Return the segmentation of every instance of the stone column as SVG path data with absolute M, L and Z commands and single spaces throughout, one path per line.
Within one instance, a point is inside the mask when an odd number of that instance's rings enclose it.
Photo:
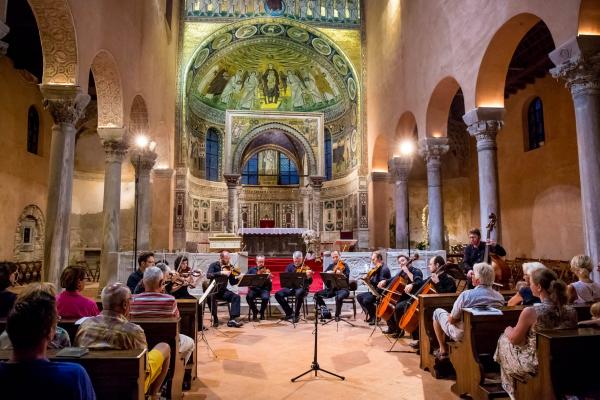
M 44 98 L 43 103 L 45 108 L 49 110 L 54 122 L 52 129 L 52 135 L 50 155 L 44 251 L 43 280 L 57 284 L 60 274 L 67 264 L 70 245 L 69 238 L 69 227 L 72 199 L 72 193 L 76 131 L 75 124 L 82 116 L 90 98 L 88 94 L 83 94 L 79 87 L 70 85 L 41 85 L 40 89 Z
M 151 212 L 151 202 L 152 192 L 150 174 L 155 164 L 157 157 L 157 153 L 147 149 L 132 148 L 130 152 L 130 160 L 135 170 L 136 178 L 136 189 L 138 199 L 137 208 L 137 251 L 144 251 L 150 249 L 150 234 Z
M 320 234 L 321 229 L 322 217 L 322 208 L 320 202 L 320 194 L 323 183 L 325 178 L 322 176 L 309 176 L 310 184 L 312 188 L 312 207 L 313 209 L 311 229 Z
M 0 39 L 4 38 L 9 32 L 10 28 L 5 24 L 6 20 L 7 0 L 0 0 Z M 6 54 L 8 46 L 8 43 L 4 42 L 5 41 L 0 40 L 0 58 Z
M 127 153 L 128 144 L 123 140 L 125 132 L 125 128 L 99 128 L 98 133 L 103 143 L 105 154 L 105 168 L 104 187 L 103 210 L 103 220 L 101 262 L 99 285 L 100 289 L 117 280 L 118 266 L 115 262 L 111 260 L 109 253 L 119 252 L 120 224 L 121 172 L 123 159 Z
M 412 163 L 412 157 L 408 156 L 399 156 L 390 160 L 388 164 L 388 169 L 395 181 L 395 194 L 394 198 L 395 202 L 396 241 L 395 246 L 398 249 L 408 249 L 410 245 L 409 240 L 409 228 L 408 177 Z
M 302 202 L 303 210 L 303 223 L 302 227 L 310 230 L 310 188 L 306 187 L 300 189 L 303 203 Z
M 479 107 L 468 112 L 463 117 L 470 135 L 475 137 L 476 141 L 478 156 L 478 167 L 480 202 L 480 222 L 482 234 L 485 238 L 486 227 L 488 223 L 490 214 L 494 213 L 498 219 L 495 227 L 490 236 L 494 240 L 501 242 L 501 219 L 499 203 L 498 175 L 497 158 L 497 150 L 496 137 L 503 124 L 504 108 L 493 108 Z
M 430 250 L 442 250 L 444 247 L 444 240 L 443 231 L 444 227 L 443 212 L 443 206 L 441 184 L 441 156 L 449 149 L 447 137 L 441 138 L 430 138 L 422 139 L 419 143 L 419 150 L 421 155 L 425 158 L 427 166 L 428 190 L 429 222 L 429 227 L 428 231 L 429 239 L 429 246 Z
M 589 36 L 578 36 L 559 47 L 550 54 L 550 58 L 557 67 L 550 70 L 553 76 L 563 78 L 572 95 L 575 113 L 582 205 L 582 214 L 584 230 L 585 251 L 593 260 L 595 265 L 600 264 L 600 208 L 597 203 L 600 195 L 600 51 L 600 36 Z M 600 273 L 594 268 L 595 281 L 600 281 Z
M 223 174 L 224 178 L 225 178 L 228 190 L 228 212 L 227 231 L 231 233 L 237 233 L 238 223 L 238 210 L 239 212 L 238 200 L 240 176 L 239 174 Z

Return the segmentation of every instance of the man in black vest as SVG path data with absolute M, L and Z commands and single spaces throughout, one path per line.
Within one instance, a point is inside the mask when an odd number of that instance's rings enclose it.
M 213 297 L 213 301 L 211 303 L 211 310 L 213 317 L 213 324 L 215 327 L 219 324 L 218 320 L 216 302 L 217 299 L 224 300 L 230 303 L 230 319 L 227 324 L 228 327 L 240 328 L 243 324 L 243 323 L 236 320 L 240 315 L 240 296 L 237 294 L 227 289 L 227 288 L 224 284 L 223 287 L 219 287 L 218 290 Z M 220 260 L 209 265 L 207 273 L 207 279 L 214 279 L 215 277 L 224 275 L 228 277 L 229 284 L 233 285 L 237 285 L 237 278 L 232 274 L 233 266 L 230 265 L 230 255 L 228 251 L 222 251 L 220 254 Z

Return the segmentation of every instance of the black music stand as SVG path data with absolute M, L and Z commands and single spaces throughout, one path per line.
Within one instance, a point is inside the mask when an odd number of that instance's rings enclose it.
M 265 285 L 269 278 L 269 274 L 247 274 L 243 275 L 237 286 L 240 287 L 261 287 Z M 250 323 L 251 321 L 254 327 L 254 321 L 249 320 Z
M 280 276 L 280 285 L 282 288 L 297 289 L 304 288 L 305 283 L 306 279 L 306 273 L 302 272 L 299 273 L 295 272 L 281 272 L 279 276 Z M 278 323 L 283 321 L 287 322 L 291 322 L 295 329 L 294 317 L 291 321 L 282 318 Z M 299 300 L 296 296 L 296 302 Z
M 204 314 L 204 305 L 209 296 L 212 292 L 216 286 L 216 283 L 213 281 L 204 291 L 200 296 L 198 292 L 190 292 L 188 287 L 188 293 L 197 298 L 201 310 L 200 314 L 200 318 L 202 322 L 201 337 L 199 342 L 204 341 L 207 347 L 213 354 L 216 359 L 218 357 L 210 345 L 206 336 L 204 326 L 203 320 Z
M 375 306 L 376 311 L 375 312 L 375 323 L 374 327 L 369 336 L 370 339 L 375 332 L 378 327 L 383 334 L 383 329 L 379 326 L 380 318 L 377 317 L 381 301 L 383 297 L 371 283 L 368 279 L 363 279 L 363 281 L 371 293 L 375 297 L 376 301 Z M 392 342 L 385 334 L 384 336 L 388 341 Z
M 328 287 L 334 290 L 343 289 L 349 289 L 349 283 L 347 277 L 343 274 L 338 274 L 330 272 L 320 272 L 320 275 L 327 288 Z M 326 325 L 333 321 L 336 321 L 336 324 L 339 325 L 339 321 L 342 321 L 353 327 L 356 326 L 346 319 L 340 317 L 339 320 L 332 319 L 322 324 Z

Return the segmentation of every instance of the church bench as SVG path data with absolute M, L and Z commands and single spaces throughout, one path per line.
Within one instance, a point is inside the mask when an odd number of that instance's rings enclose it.
M 526 382 L 516 381 L 515 396 L 517 400 L 534 399 L 554 400 L 561 398 L 566 394 L 578 395 L 582 398 L 600 398 L 600 381 L 597 376 L 597 370 L 593 367 L 596 360 L 600 359 L 600 328 L 581 328 L 575 329 L 537 332 L 537 341 L 538 372 Z
M 180 314 L 180 321 L 179 325 L 181 333 L 192 338 L 197 345 L 198 325 L 199 316 L 198 311 L 198 301 L 195 299 L 178 299 L 177 303 Z M 192 379 L 195 379 L 197 375 L 197 349 L 191 353 L 193 354 L 185 367 L 187 373 L 189 369 Z
M 81 357 L 56 357 L 57 350 L 48 350 L 47 356 L 52 361 L 77 363 L 81 365 L 89 375 L 98 399 L 133 400 L 144 400 L 144 390 L 146 353 L 146 349 L 135 349 L 133 350 L 113 350 L 91 351 Z M 12 351 L 8 350 L 0 350 L 0 362 L 10 359 Z

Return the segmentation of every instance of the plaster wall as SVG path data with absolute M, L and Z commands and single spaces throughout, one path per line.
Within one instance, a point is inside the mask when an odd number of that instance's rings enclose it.
M 51 137 L 52 117 L 43 109 L 41 95 L 37 85 L 33 82 L 25 79 L 22 72 L 15 70 L 11 60 L 6 57 L 1 57 L 0 62 L 0 144 L 4 154 L 0 158 L 0 202 L 2 208 L 0 215 L 0 259 L 13 259 L 13 252 L 18 219 L 25 207 L 30 204 L 36 204 L 45 215 L 48 171 Z M 38 150 L 38 155 L 27 152 L 27 122 L 28 110 L 31 105 L 36 106 L 40 119 L 40 132 Z

